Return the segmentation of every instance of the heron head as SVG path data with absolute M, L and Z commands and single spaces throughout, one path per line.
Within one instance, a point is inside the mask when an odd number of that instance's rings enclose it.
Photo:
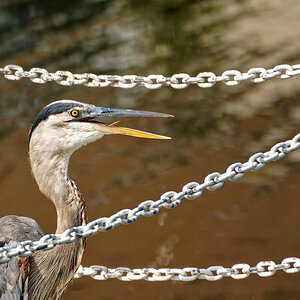
M 63 151 L 71 154 L 79 148 L 97 140 L 108 134 L 118 134 L 138 137 L 142 138 L 163 139 L 169 139 L 169 137 L 154 134 L 133 129 L 116 126 L 116 122 L 109 124 L 101 123 L 101 119 L 109 117 L 123 118 L 132 117 L 173 117 L 172 115 L 153 112 L 124 109 L 97 107 L 92 105 L 70 100 L 61 100 L 51 103 L 42 109 L 36 118 L 29 133 L 29 147 L 31 148 L 38 145 L 48 149 L 50 148 L 56 151 L 62 152 Z

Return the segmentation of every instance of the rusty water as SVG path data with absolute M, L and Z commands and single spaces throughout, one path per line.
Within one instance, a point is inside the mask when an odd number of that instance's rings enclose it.
M 1 96 L 0 101 L 0 215 L 15 214 L 35 218 L 46 232 L 55 232 L 56 216 L 53 205 L 41 195 L 31 175 L 27 155 L 27 136 L 31 123 L 40 109 L 46 104 L 56 99 L 73 99 L 101 106 L 143 109 L 174 114 L 176 118 L 169 120 L 139 120 L 125 121 L 124 125 L 174 137 L 171 141 L 151 141 L 118 136 L 109 136 L 75 153 L 70 162 L 70 174 L 80 188 L 86 200 L 89 219 L 110 215 L 124 208 L 134 208 L 141 200 L 156 199 L 167 190 L 178 190 L 189 181 L 201 182 L 206 175 L 215 171 L 223 172 L 230 163 L 246 160 L 252 153 L 267 150 L 278 141 L 289 139 L 299 132 L 300 111 L 299 98 L 300 92 L 299 77 L 287 80 L 272 79 L 262 84 L 244 83 L 236 87 L 227 87 L 221 83 L 207 90 L 192 86 L 184 90 L 174 90 L 168 87 L 155 91 L 138 88 L 127 90 L 112 88 L 62 87 L 54 83 L 42 85 L 35 84 L 26 79 L 16 82 L 0 79 Z M 194 75 L 201 71 L 212 71 L 219 74 L 228 68 L 245 71 L 254 66 L 272 67 L 281 63 L 295 64 L 300 62 L 299 33 L 299 3 L 295 0 L 231 1 L 187 1 L 105 1 L 87 0 L 42 2 L 14 0 L 0 2 L 0 65 L 18 64 L 27 69 L 34 66 L 46 68 L 50 71 L 69 70 L 75 73 L 93 72 L 99 74 L 159 74 L 170 75 L 184 72 Z M 279 262 L 284 258 L 299 255 L 300 237 L 299 207 L 300 179 L 300 154 L 296 152 L 279 161 L 271 163 L 260 171 L 248 174 L 238 182 L 226 183 L 223 188 L 214 192 L 204 192 L 201 198 L 192 201 L 184 200 L 180 206 L 171 210 L 163 209 L 157 216 L 139 219 L 136 223 L 88 238 L 83 265 L 127 266 L 131 268 L 152 267 L 176 267 L 221 265 L 225 267 L 244 262 L 252 266 L 263 259 Z M 176 282 L 122 282 L 115 280 L 99 282 L 89 278 L 76 279 L 64 295 L 62 299 L 206 299 L 300 299 L 299 273 L 291 275 L 279 271 L 270 279 L 253 275 L 244 280 L 223 279 L 218 282 L 197 281 L 184 283 Z

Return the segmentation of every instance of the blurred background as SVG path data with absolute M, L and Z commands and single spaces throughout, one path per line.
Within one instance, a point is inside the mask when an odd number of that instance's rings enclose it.
M 86 200 L 89 220 L 110 215 L 124 208 L 132 208 L 146 199 L 158 199 L 161 194 L 169 190 L 179 191 L 189 180 L 201 182 L 207 174 L 216 171 L 223 172 L 229 164 L 239 161 L 244 162 L 253 153 L 267 150 L 275 143 L 289 139 L 299 132 L 300 110 L 299 98 L 300 94 L 299 76 L 288 80 L 272 79 L 258 85 L 248 81 L 232 88 L 220 83 L 209 89 L 202 89 L 194 85 L 180 91 L 166 86 L 158 90 L 148 90 L 142 87 L 127 90 L 116 88 L 63 87 L 55 83 L 36 84 L 27 79 L 9 81 L 1 76 L 0 81 L 0 217 L 11 213 L 35 218 L 47 234 L 55 231 L 56 215 L 53 204 L 41 195 L 31 175 L 27 155 L 27 136 L 32 122 L 41 108 L 53 100 L 73 99 L 101 106 L 142 109 L 174 114 L 177 118 L 169 119 L 124 121 L 125 126 L 171 136 L 171 141 L 145 140 L 121 136 L 109 136 L 75 153 L 70 162 L 70 175 L 77 183 Z M 28 70 L 33 67 L 43 67 L 49 71 L 68 70 L 74 73 L 119 74 L 136 74 L 140 75 L 186 73 L 195 76 L 200 72 L 209 71 L 219 74 L 228 69 L 237 69 L 245 73 L 249 68 L 261 66 L 267 68 L 283 63 L 300 64 L 300 4 L 298 0 L 254 0 L 250 1 L 226 0 L 72 0 L 49 1 L 27 0 L 0 0 L 0 65 L 17 64 Z M 183 200 L 180 206 L 173 210 L 162 209 L 158 215 L 88 238 L 86 250 L 82 265 L 87 266 L 97 264 L 111 267 L 126 266 L 131 268 L 152 267 L 181 267 L 194 266 L 205 268 L 214 265 L 229 267 L 237 263 L 247 263 L 254 267 L 260 260 L 272 260 L 278 263 L 287 257 L 299 256 L 300 236 L 299 200 L 300 188 L 300 152 L 297 151 L 257 172 L 252 172 L 237 182 L 226 183 L 223 188 L 214 192 L 204 192 L 202 197 L 193 201 Z M 275 276 L 265 279 L 253 274 L 247 279 L 239 281 L 227 278 L 217 282 L 197 281 L 184 283 L 176 282 L 151 283 L 143 281 L 123 282 L 113 279 L 103 282 L 86 277 L 74 280 L 62 299 L 157 299 L 161 300 L 200 299 L 300 299 L 300 273 L 290 275 L 280 270 Z

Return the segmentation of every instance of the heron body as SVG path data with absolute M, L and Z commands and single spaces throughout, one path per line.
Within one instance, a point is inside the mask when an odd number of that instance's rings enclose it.
M 87 224 L 87 219 L 84 200 L 74 181 L 68 177 L 68 166 L 71 155 L 80 148 L 103 137 L 107 134 L 121 134 L 139 137 L 164 139 L 165 137 L 127 128 L 108 125 L 97 121 L 103 117 L 168 117 L 172 115 L 158 113 L 98 107 L 92 105 L 70 100 L 61 100 L 52 103 L 42 109 L 35 120 L 29 134 L 29 158 L 33 175 L 39 187 L 40 191 L 54 203 L 57 214 L 57 226 L 56 233 L 62 233 L 68 228 Z M 27 299 L 33 300 L 42 299 L 58 299 L 72 280 L 81 261 L 86 243 L 84 239 L 77 239 L 74 243 L 58 245 L 49 251 L 38 251 L 29 257 L 14 257 L 7 263 L 0 265 L 0 300 Z M 7 246 L 13 246 L 22 241 L 29 240 L 37 240 L 44 235 L 39 225 L 33 219 L 11 215 L 0 218 L 0 247 Z

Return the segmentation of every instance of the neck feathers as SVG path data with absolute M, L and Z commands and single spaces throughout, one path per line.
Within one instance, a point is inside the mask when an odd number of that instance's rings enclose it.
M 30 258 L 30 269 L 31 267 L 29 278 L 29 295 L 30 299 L 58 299 L 72 280 L 81 262 L 86 243 L 85 239 L 77 239 L 74 243 L 58 245 L 50 251 L 45 252 L 39 251 L 34 253 Z M 58 211 L 57 232 L 58 234 L 73 226 L 85 225 L 87 222 L 85 207 L 85 203 L 80 192 L 77 187 L 74 181 L 67 179 L 67 184 L 69 192 L 69 197 L 67 198 L 73 201 L 68 200 L 64 211 Z
M 41 192 L 53 202 L 56 208 L 57 214 L 57 228 L 56 233 L 62 233 L 67 229 L 76 226 L 85 225 L 87 222 L 85 207 L 85 203 L 81 194 L 75 183 L 68 176 L 68 165 L 71 154 L 66 154 L 61 151 L 56 150 L 55 145 L 39 147 L 42 143 L 32 138 L 30 144 L 29 154 L 32 172 Z M 81 262 L 85 245 L 85 239 L 79 239 L 74 242 L 69 244 L 58 245 L 51 250 L 46 252 L 40 251 L 34 253 L 30 258 L 30 268 L 28 288 L 30 299 L 58 299 L 72 279 Z
M 58 245 L 51 250 L 46 252 L 40 251 L 34 253 L 30 258 L 30 270 L 28 283 L 29 299 L 58 299 L 72 280 L 80 264 L 85 246 L 85 239 L 81 239 L 69 244 Z
M 71 180 L 68 176 L 68 167 L 70 155 L 59 152 L 56 152 L 49 148 L 43 149 L 36 147 L 31 147 L 29 153 L 30 161 L 33 175 L 39 187 L 40 191 L 54 203 L 57 213 L 57 229 L 56 233 L 60 233 L 71 227 L 82 225 L 86 223 L 86 219 L 85 204 L 83 198 L 74 181 Z

